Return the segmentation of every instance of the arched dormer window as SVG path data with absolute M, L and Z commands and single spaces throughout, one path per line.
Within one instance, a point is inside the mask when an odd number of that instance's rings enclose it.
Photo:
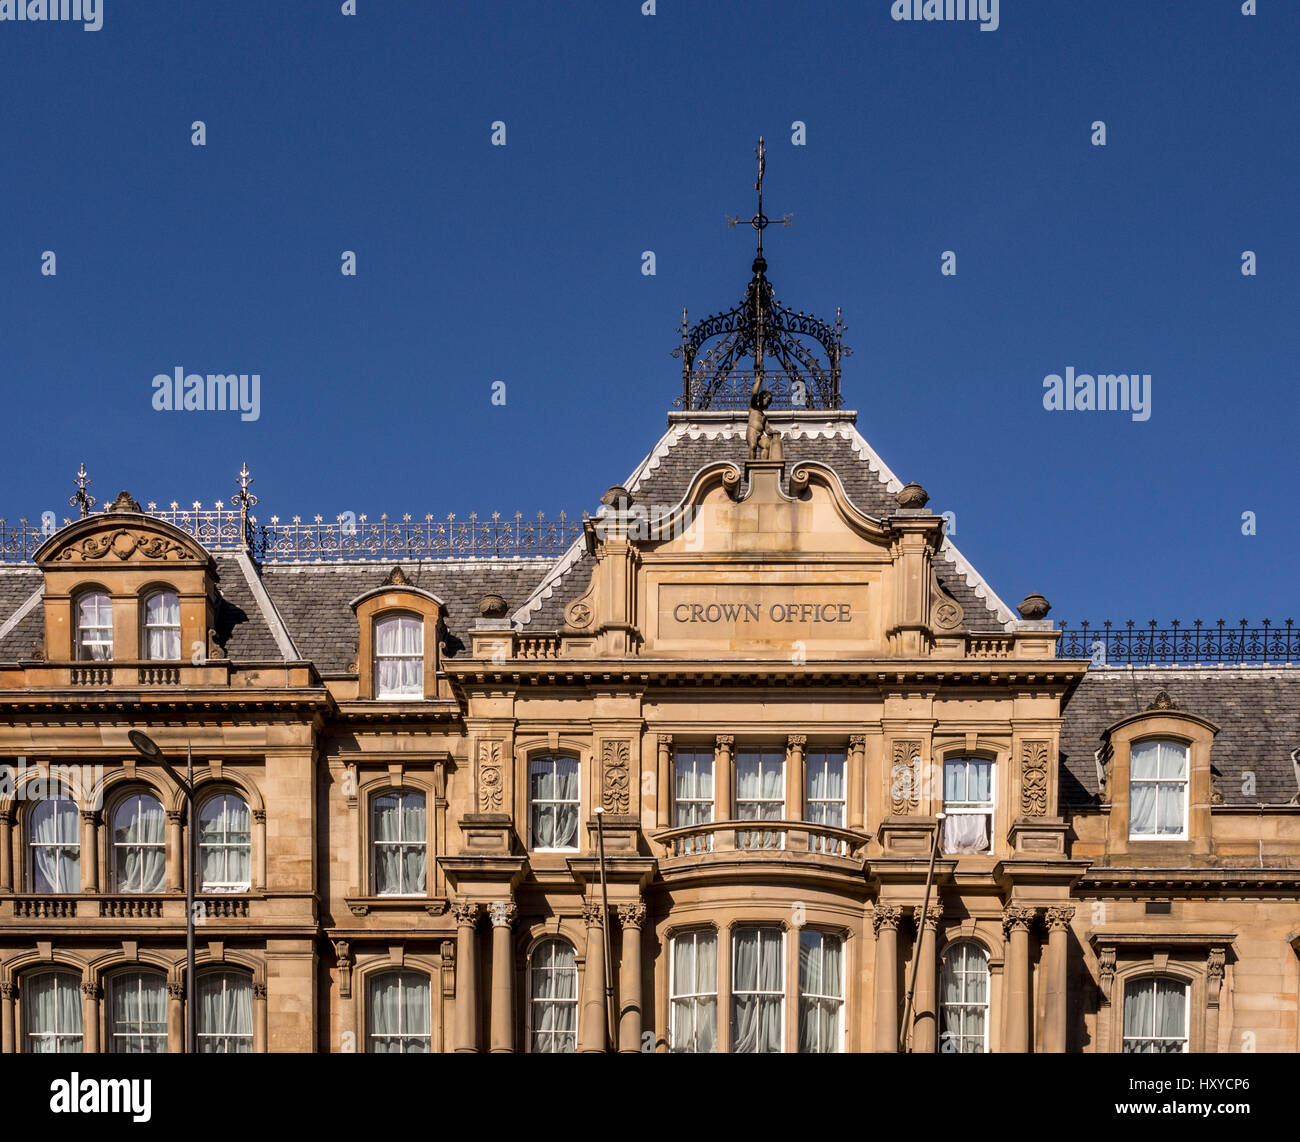
M 1187 837 L 1189 769 L 1189 750 L 1186 744 L 1169 740 L 1146 740 L 1132 743 L 1130 750 L 1130 839 L 1181 839 Z
M 153 661 L 176 661 L 180 659 L 181 635 L 179 598 L 175 592 L 164 589 L 155 591 L 147 596 L 144 603 L 143 622 L 142 658 Z
M 375 620 L 374 641 L 375 697 L 380 698 L 416 699 L 424 697 L 424 625 L 420 617 L 412 614 L 398 613 L 383 615 Z
M 95 588 L 77 596 L 74 605 L 76 639 L 75 650 L 76 659 L 80 661 L 110 661 L 113 657 L 113 613 L 112 602 L 108 594 Z

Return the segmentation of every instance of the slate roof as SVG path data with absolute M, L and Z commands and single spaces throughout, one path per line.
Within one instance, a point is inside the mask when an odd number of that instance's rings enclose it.
M 1166 690 L 1180 710 L 1205 718 L 1221 728 L 1211 748 L 1211 762 L 1226 805 L 1283 804 L 1297 795 L 1297 783 L 1289 753 L 1300 746 L 1300 666 L 1246 666 L 1094 668 L 1083 678 L 1066 706 L 1061 734 L 1060 780 L 1063 805 L 1080 808 L 1096 803 L 1098 787 L 1094 753 L 1102 744 L 1102 732 L 1118 720 L 1147 709 L 1160 689 Z M 1242 793 L 1243 773 L 1254 772 L 1257 791 L 1249 797 Z
M 0 566 L 0 625 L 5 624 L 31 597 L 43 583 L 43 576 L 35 566 L 29 565 Z M 0 641 L 0 661 L 9 662 L 31 658 L 43 641 L 43 606 L 39 602 Z

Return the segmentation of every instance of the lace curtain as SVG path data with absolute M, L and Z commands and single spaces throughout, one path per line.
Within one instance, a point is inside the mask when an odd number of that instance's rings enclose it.
M 79 864 L 79 812 L 74 802 L 62 795 L 41 800 L 32 806 L 30 817 L 30 842 L 32 866 L 32 891 L 39 893 L 76 893 L 80 887 Z

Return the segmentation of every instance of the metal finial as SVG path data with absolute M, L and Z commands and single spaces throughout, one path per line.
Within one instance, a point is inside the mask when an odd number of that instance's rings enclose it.
M 85 519 L 98 501 L 88 493 L 87 489 L 91 481 L 86 474 L 84 462 L 80 464 L 79 471 L 76 476 L 77 491 L 68 501 L 69 505 L 79 508 L 79 518 Z
M 250 537 L 250 511 L 258 502 L 258 497 L 249 491 L 253 480 L 247 468 L 246 462 L 242 462 L 240 471 L 237 476 L 237 493 L 234 500 L 239 504 L 241 534 L 244 538 L 245 545 L 249 543 Z

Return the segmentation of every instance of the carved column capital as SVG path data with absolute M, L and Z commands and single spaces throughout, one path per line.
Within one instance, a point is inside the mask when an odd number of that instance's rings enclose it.
M 495 901 L 489 905 L 489 912 L 491 923 L 494 928 L 508 928 L 512 926 L 517 916 L 517 905 L 512 901 Z
M 623 904 L 618 907 L 618 917 L 620 925 L 623 929 L 641 929 L 644 923 L 647 910 L 644 903 L 634 903 L 630 904 Z
M 82 824 L 97 827 L 101 824 L 102 818 L 101 810 L 96 809 L 86 810 L 84 809 L 80 811 L 80 817 Z
M 717 735 L 715 739 L 715 752 L 730 754 L 733 750 L 735 740 L 734 735 Z
M 1016 931 L 1028 931 L 1035 918 L 1037 909 L 1024 906 L 1008 906 L 1004 908 L 1002 918 L 1004 933 L 1008 937 Z
M 0 826 L 8 827 L 13 825 L 15 814 L 15 809 L 12 803 L 0 805 Z
M 1068 929 L 1076 911 L 1075 905 L 1061 905 L 1047 908 L 1045 914 L 1045 922 L 1049 932 Z
M 924 926 L 931 932 L 936 932 L 942 917 L 943 906 L 938 903 L 932 903 L 925 909 L 924 920 Z M 914 906 L 912 911 L 914 921 L 919 929 L 922 922 L 922 907 Z
M 7 1001 L 13 999 L 15 992 L 15 983 L 12 981 L 2 981 L 0 984 L 0 998 Z
M 897 931 L 902 917 L 902 909 L 900 905 L 876 903 L 873 908 L 873 915 L 872 919 L 875 936 L 879 939 L 882 928 Z
M 675 737 L 671 734 L 662 733 L 657 735 L 657 740 L 659 748 L 671 748 Z
M 592 903 L 583 905 L 582 914 L 587 927 L 602 927 L 604 917 L 604 910 L 601 904 Z
M 252 985 L 252 996 L 255 1001 L 265 1001 L 267 997 L 267 985 L 263 982 L 254 982 Z
M 787 746 L 790 751 L 805 751 L 807 740 L 807 736 L 802 734 L 792 734 L 787 736 Z
M 459 902 L 452 905 L 451 910 L 455 917 L 458 927 L 474 928 L 477 924 L 481 913 L 481 907 L 478 903 L 466 902 Z
M 865 750 L 866 744 L 866 734 L 856 734 L 850 736 L 849 741 L 850 751 Z
M 262 808 L 253 808 L 251 812 L 254 822 L 258 824 L 265 824 L 266 818 L 266 811 Z
M 175 1000 L 183 1000 L 185 996 L 185 986 L 183 982 L 171 982 L 167 984 L 167 992 L 170 999 Z
M 183 823 L 185 814 L 183 810 L 173 809 L 167 809 L 165 812 L 167 822 L 171 825 L 179 825 Z
M 81 984 L 81 990 L 83 995 L 86 999 L 95 1000 L 100 999 L 102 994 L 98 981 L 91 981 L 83 981 Z

